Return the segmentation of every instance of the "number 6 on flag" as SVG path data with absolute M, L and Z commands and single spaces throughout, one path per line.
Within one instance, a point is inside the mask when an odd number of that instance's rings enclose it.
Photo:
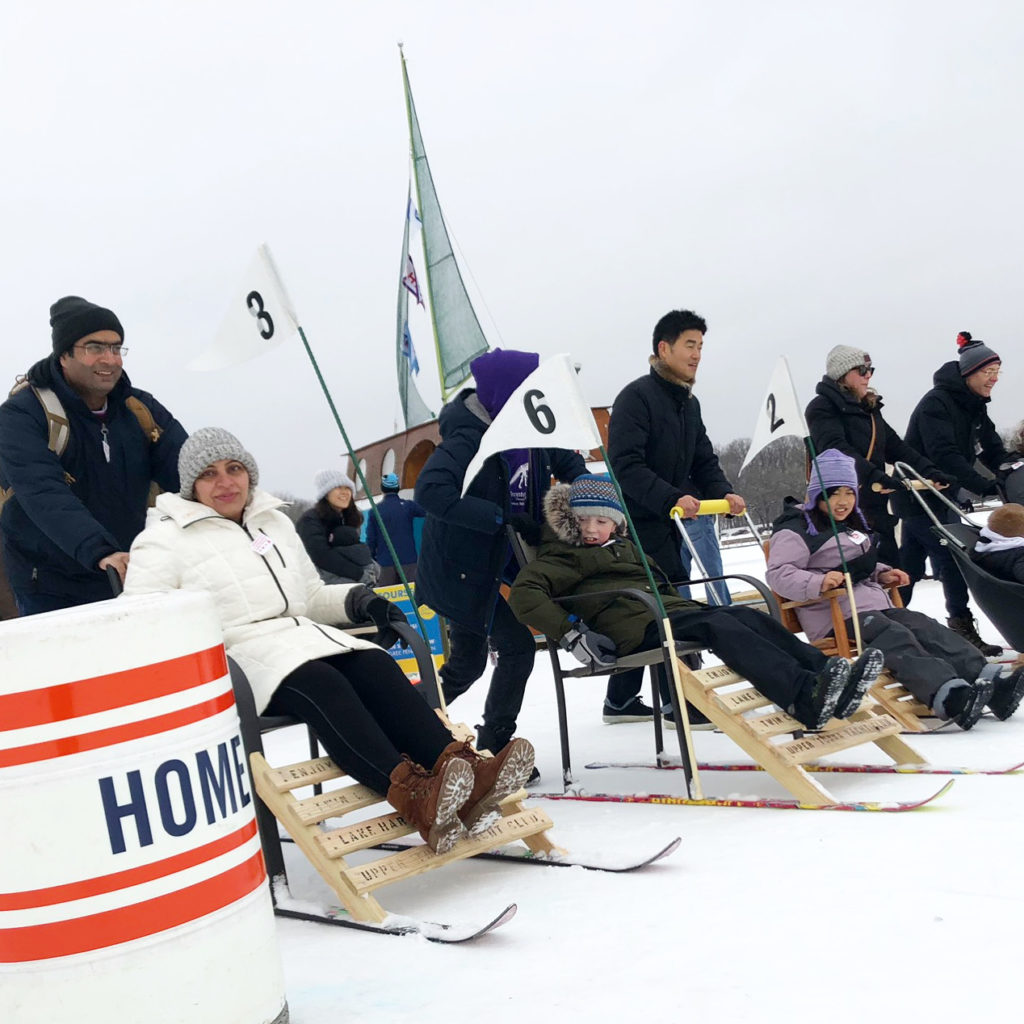
M 482 437 L 480 447 L 467 468 L 463 484 L 463 496 L 488 457 L 504 450 L 515 448 L 550 447 L 591 451 L 600 447 L 601 439 L 591 411 L 583 397 L 577 375 L 567 354 L 559 354 L 543 362 L 511 395 Z

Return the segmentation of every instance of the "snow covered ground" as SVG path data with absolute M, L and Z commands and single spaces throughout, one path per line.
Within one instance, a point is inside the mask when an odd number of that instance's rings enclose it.
M 907 814 L 846 813 L 539 801 L 554 820 L 556 841 L 574 852 L 599 856 L 651 852 L 678 834 L 684 843 L 672 857 L 639 873 L 625 875 L 487 862 L 463 862 L 384 889 L 378 896 L 388 910 L 437 921 L 483 921 L 514 900 L 520 913 L 509 925 L 471 944 L 444 947 L 417 937 L 376 936 L 295 921 L 277 921 L 293 1023 L 433 1021 L 473 1018 L 492 1023 L 533 1018 L 591 1022 L 678 1019 L 769 1022 L 802 1019 L 854 1022 L 906 1013 L 929 1022 L 1018 1020 L 1021 894 L 1015 867 L 1024 841 L 1024 778 L 963 775 L 936 805 Z M 580 680 L 569 683 L 570 723 L 577 782 L 598 792 L 684 792 L 681 772 L 585 770 L 593 760 L 649 759 L 653 751 L 652 727 L 646 723 L 609 727 L 601 723 L 602 682 Z M 943 765 L 1002 766 L 1024 759 L 1024 711 L 1006 724 L 985 717 L 972 732 L 906 738 L 932 762 Z M 519 727 L 536 744 L 543 788 L 556 788 L 559 775 L 557 720 L 547 655 L 538 656 Z M 840 799 L 915 799 L 940 787 L 944 777 L 831 774 L 817 777 Z M 785 795 L 764 773 L 703 773 L 708 795 Z M 331 904 L 331 892 L 291 848 L 289 862 L 294 896 Z M 293 729 L 267 738 L 271 764 L 303 759 L 304 735 Z M 695 740 L 700 759 L 742 760 L 741 752 L 720 734 L 697 733 Z M 451 708 L 454 719 L 476 724 L 487 689 L 484 679 Z M 729 568 L 764 575 L 756 547 L 729 548 Z M 913 607 L 938 616 L 943 612 L 940 584 L 924 582 Z M 866 746 L 835 759 L 887 761 Z M 981 635 L 997 639 L 983 617 Z

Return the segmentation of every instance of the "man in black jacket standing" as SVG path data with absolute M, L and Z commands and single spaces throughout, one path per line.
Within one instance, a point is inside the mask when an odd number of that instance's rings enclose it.
M 170 491 L 178 490 L 177 456 L 187 434 L 179 422 L 151 394 L 134 388 L 123 371 L 124 331 L 115 313 L 76 296 L 66 296 L 50 306 L 53 353 L 30 368 L 26 383 L 0 406 L 0 487 L 5 499 L 0 519 L 6 568 L 20 613 L 25 615 L 78 605 L 113 597 L 105 570 L 113 566 L 123 580 L 131 543 L 144 526 L 151 481 Z
M 1000 357 L 981 341 L 973 340 L 969 332 L 961 332 L 957 339 L 959 359 L 943 364 L 933 375 L 933 388 L 921 399 L 911 415 L 905 441 L 930 460 L 952 481 L 951 494 L 963 489 L 982 497 L 999 496 L 998 480 L 981 475 L 974 467 L 977 460 L 997 475 L 1010 458 L 988 414 L 987 407 L 1001 368 Z M 905 603 L 909 605 L 915 582 L 923 577 L 925 557 L 929 557 L 944 587 L 949 627 L 979 648 L 989 658 L 1002 653 L 1002 647 L 985 643 L 978 634 L 968 603 L 968 587 L 952 558 L 931 531 L 931 521 L 911 495 L 899 494 L 897 499 L 903 523 L 901 551 L 902 568 L 910 575 L 911 584 L 902 591 Z M 941 522 L 952 522 L 955 514 L 932 497 L 926 499 Z
M 694 517 L 702 499 L 727 499 L 732 515 L 743 514 L 745 503 L 725 477 L 704 426 L 699 403 L 693 392 L 707 326 L 703 318 L 688 310 L 676 310 L 664 315 L 654 327 L 649 373 L 625 386 L 615 399 L 609 426 L 608 453 L 612 469 L 621 485 L 642 548 L 674 582 L 684 581 L 689 575 L 681 549 L 681 538 L 669 511 L 677 505 L 687 519 Z M 609 680 L 605 709 L 605 721 L 613 720 L 616 710 L 637 709 L 637 715 L 625 714 L 622 721 L 651 716 L 636 696 L 640 683 L 639 674 L 624 673 Z M 714 567 L 704 567 L 715 576 Z

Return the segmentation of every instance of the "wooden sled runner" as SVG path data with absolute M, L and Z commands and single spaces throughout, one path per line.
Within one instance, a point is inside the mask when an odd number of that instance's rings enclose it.
M 521 839 L 533 853 L 550 854 L 560 852 L 545 834 L 553 822 L 543 810 L 523 807 L 524 790 L 510 797 L 502 805 L 502 818 L 481 836 L 463 838 L 449 853 L 439 856 L 421 844 L 355 866 L 346 860 L 349 855 L 413 833 L 414 829 L 385 804 L 383 814 L 346 823 L 327 832 L 319 828 L 323 821 L 348 815 L 385 801 L 381 795 L 357 783 L 298 799 L 293 791 L 346 777 L 327 756 L 274 769 L 259 752 L 254 752 L 250 758 L 253 780 L 258 795 L 332 889 L 353 921 L 380 925 L 389 914 L 373 895 L 378 888 Z
M 820 805 L 834 804 L 838 800 L 802 767 L 824 756 L 867 743 L 874 743 L 897 764 L 924 763 L 925 759 L 898 737 L 902 725 L 891 715 L 868 699 L 850 719 L 833 721 L 820 733 L 806 733 L 802 724 L 775 705 L 742 677 L 724 665 L 693 671 L 680 661 L 677 668 L 683 696 L 799 800 L 806 803 Z

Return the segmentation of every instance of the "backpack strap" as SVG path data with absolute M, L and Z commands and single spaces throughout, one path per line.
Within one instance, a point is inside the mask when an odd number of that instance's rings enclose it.
M 8 396 L 13 396 L 27 387 L 31 389 L 42 406 L 47 422 L 48 440 L 48 448 L 59 457 L 63 454 L 67 447 L 70 437 L 70 428 L 69 421 L 60 399 L 51 388 L 34 386 L 23 376 L 17 378 L 14 386 Z
M 156 444 L 162 435 L 163 431 L 156 423 L 150 410 L 140 399 L 130 395 L 125 402 L 126 407 L 133 413 L 150 443 Z

